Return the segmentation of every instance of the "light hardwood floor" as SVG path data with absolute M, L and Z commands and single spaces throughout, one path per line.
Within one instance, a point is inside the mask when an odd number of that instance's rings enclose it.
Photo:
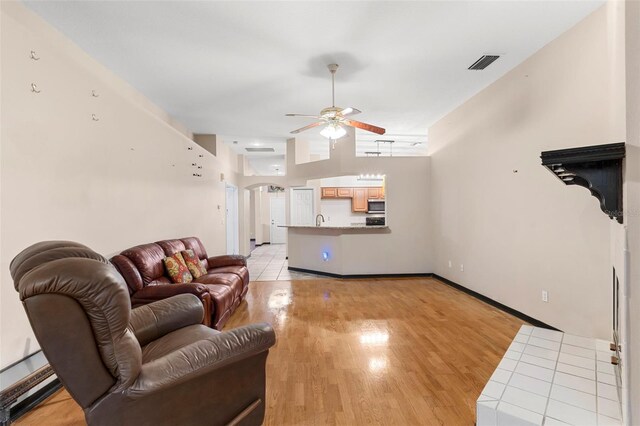
M 226 329 L 254 322 L 272 322 L 277 335 L 277 343 L 270 353 L 267 365 L 267 425 L 379 424 L 384 425 L 472 425 L 475 420 L 475 400 L 523 322 L 516 318 L 433 279 L 327 280 L 252 282 L 246 300 L 227 324 Z M 15 423 L 22 425 L 67 425 L 84 424 L 81 410 L 65 391 L 60 391 Z

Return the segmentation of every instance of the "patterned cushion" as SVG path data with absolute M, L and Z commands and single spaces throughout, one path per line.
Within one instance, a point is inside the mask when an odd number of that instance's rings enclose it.
M 172 255 L 163 259 L 166 270 L 171 279 L 174 283 L 188 283 L 192 282 L 193 278 L 189 270 L 181 253 L 177 252 Z
M 206 268 L 204 268 L 199 259 L 195 254 L 193 250 L 189 249 L 181 252 L 181 253 L 188 268 L 194 278 L 198 278 L 202 276 L 207 274 Z

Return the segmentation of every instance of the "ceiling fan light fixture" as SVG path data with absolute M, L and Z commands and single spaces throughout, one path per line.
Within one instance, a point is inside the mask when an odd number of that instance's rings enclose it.
M 329 139 L 335 140 L 340 138 L 346 135 L 346 131 L 340 124 L 336 123 L 329 123 L 320 133 L 321 135 Z

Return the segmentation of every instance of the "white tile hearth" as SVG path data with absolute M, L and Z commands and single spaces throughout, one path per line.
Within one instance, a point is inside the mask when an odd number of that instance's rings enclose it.
M 523 353 L 512 349 L 508 349 L 504 356 L 504 357 L 510 359 L 517 361 L 521 358 L 522 354 Z
M 567 364 L 587 369 L 595 370 L 595 351 L 593 356 L 591 359 L 565 353 L 561 352 L 558 361 L 561 363 Z
M 551 387 L 551 383 L 531 377 L 525 376 L 515 372 L 508 382 L 510 386 L 525 390 L 545 397 L 549 396 L 549 394 Z
M 548 369 L 530 364 L 521 362 L 516 365 L 515 371 L 520 374 L 535 378 L 549 382 L 551 382 L 553 378 L 554 370 Z
M 503 384 L 497 382 L 489 381 L 483 390 L 482 394 L 493 399 L 498 400 L 501 398 L 503 393 L 506 386 Z
M 598 413 L 613 419 L 620 420 L 621 418 L 621 408 L 619 403 L 605 398 L 598 397 L 597 401 L 598 409 Z
M 597 384 L 597 396 L 615 401 L 619 401 L 618 390 L 619 389 L 615 386 L 599 382 Z
M 595 343 L 594 339 L 591 339 L 584 337 L 579 336 L 565 335 L 563 343 L 584 348 L 595 350 Z
M 533 327 L 533 330 L 531 334 L 532 337 L 537 337 L 558 342 L 561 342 L 564 333 L 558 331 L 541 328 L 537 327 Z
M 508 383 L 509 380 L 511 376 L 512 372 L 498 368 L 497 368 L 492 375 L 490 380 L 493 381 L 504 384 Z
M 514 351 L 521 352 L 524 350 L 525 344 L 516 342 L 512 342 L 508 349 L 508 351 Z
M 499 364 L 498 367 L 499 368 L 510 371 L 514 371 L 515 368 L 517 364 L 517 361 L 507 358 L 503 358 Z
M 619 400 L 619 389 L 616 384 L 614 367 L 606 361 L 611 355 L 601 349 L 608 347 L 607 342 L 564 334 L 560 332 L 527 326 L 523 326 L 514 340 L 478 399 L 477 406 L 477 426 L 491 426 L 538 425 L 551 426 L 572 425 L 576 426 L 601 425 L 621 426 L 621 406 Z M 521 354 L 518 360 L 516 354 Z
M 554 378 L 553 383 L 556 384 L 584 392 L 594 395 L 596 395 L 596 383 L 595 381 L 572 375 L 560 372 L 556 372 Z
M 561 363 L 559 362 L 556 368 L 557 371 L 588 379 L 591 380 L 595 380 L 596 376 L 595 370 L 578 367 L 568 364 Z
M 554 384 L 551 390 L 550 398 L 562 402 L 595 412 L 596 410 L 596 397 L 593 395 L 562 386 Z
M 550 360 L 530 355 L 524 354 L 520 357 L 520 361 L 549 369 L 553 369 L 556 364 L 556 360 Z
M 593 359 L 595 355 L 595 351 L 593 350 L 566 344 L 562 344 L 561 352 L 569 354 L 588 358 Z
M 556 341 L 549 340 L 536 337 L 533 336 L 529 338 L 528 344 L 531 345 L 536 346 L 552 350 L 556 352 L 560 350 L 560 343 Z
M 602 362 L 598 361 L 597 364 L 597 371 L 598 375 L 603 374 L 608 374 L 610 375 L 615 376 L 615 367 L 611 364 L 607 362 Z
M 547 416 L 562 421 L 571 425 L 588 426 L 597 426 L 597 417 L 595 412 L 590 411 L 568 404 L 554 400 L 549 400 L 546 413 Z
M 597 418 L 598 418 L 598 426 L 621 426 L 621 421 L 602 415 L 599 414 Z
M 525 354 L 547 359 L 552 360 L 557 360 L 559 352 L 543 348 L 537 346 L 533 346 L 529 343 L 526 347 L 524 351 Z
M 540 414 L 544 414 L 547 402 L 547 398 L 533 393 L 510 386 L 507 386 L 504 391 L 501 400 L 508 403 L 534 412 Z
M 496 424 L 496 420 L 497 410 L 498 401 L 479 401 L 477 405 L 477 422 L 484 424 Z
M 545 421 L 544 426 L 565 426 L 569 424 L 555 419 L 554 419 L 550 417 L 546 417 L 544 421 Z
M 614 375 L 604 374 L 598 374 L 597 376 L 597 380 L 599 383 L 603 383 L 608 384 L 613 386 L 617 386 L 616 379 Z
M 523 426 L 541 426 L 543 421 L 543 416 L 539 414 L 511 404 L 510 404 L 503 401 L 499 403 L 497 410 L 496 425 Z

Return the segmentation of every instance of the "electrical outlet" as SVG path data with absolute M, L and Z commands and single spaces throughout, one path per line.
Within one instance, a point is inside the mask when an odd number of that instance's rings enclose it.
M 547 302 L 549 301 L 548 298 L 548 292 L 546 290 L 542 290 L 542 300 L 543 302 Z
M 460 264 L 460 271 L 463 272 L 464 272 L 464 265 L 462 264 Z
M 450 259 L 448 262 L 448 267 L 451 268 L 452 268 L 452 262 Z

